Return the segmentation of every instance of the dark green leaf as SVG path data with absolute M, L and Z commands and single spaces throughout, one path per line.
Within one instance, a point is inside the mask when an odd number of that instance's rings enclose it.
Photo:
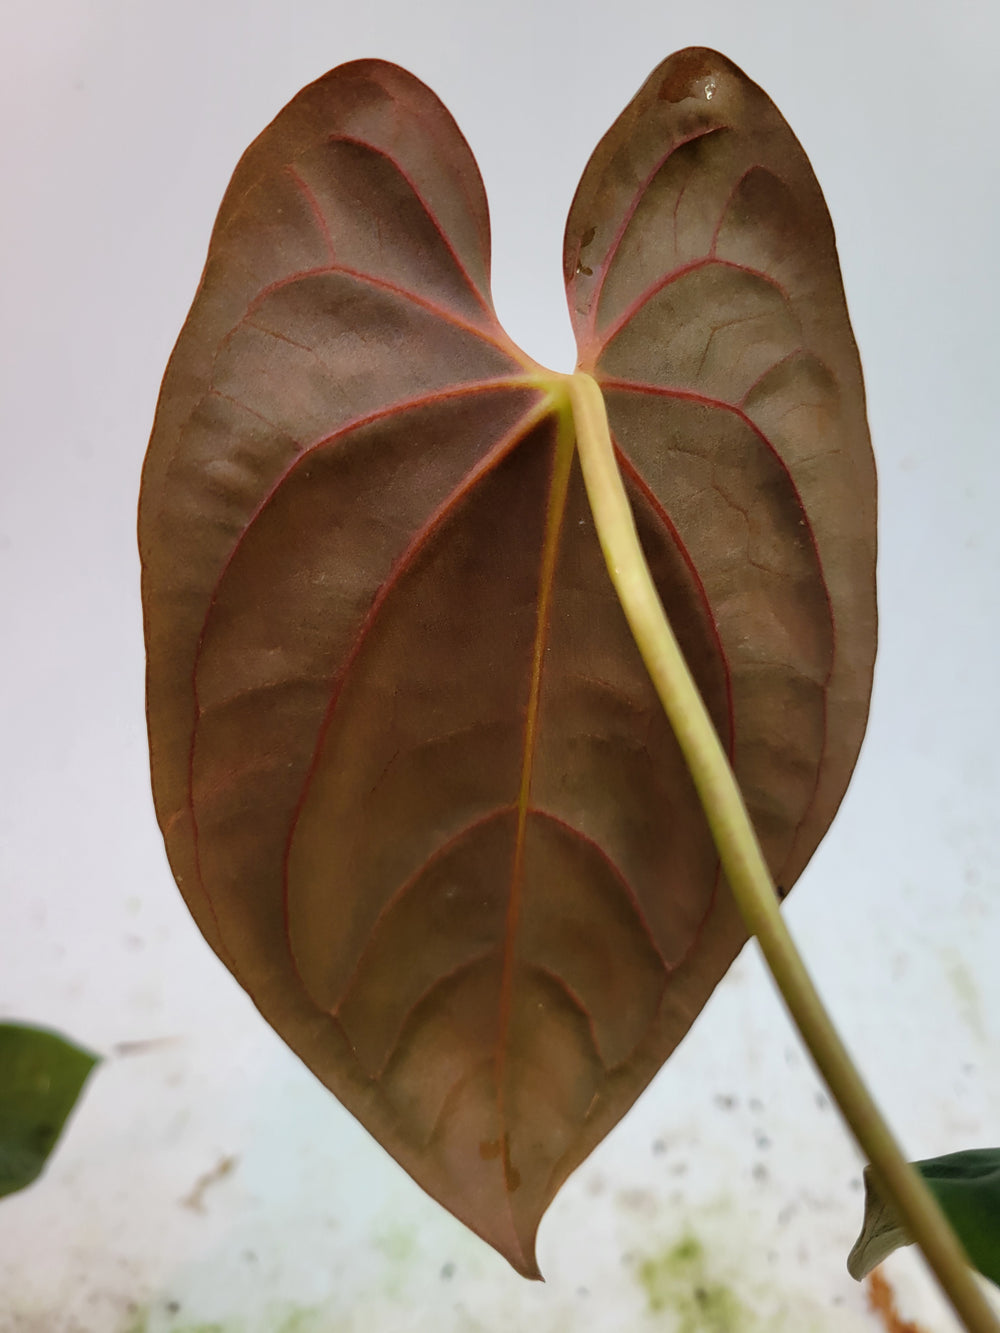
M 936 1197 L 978 1271 L 1000 1286 L 1000 1148 L 966 1150 L 914 1163 Z M 890 1205 L 882 1198 L 870 1169 L 865 1167 L 865 1211 L 861 1233 L 848 1258 L 848 1270 L 859 1281 L 896 1249 L 913 1242 Z
M 48 1030 L 0 1022 L 0 1197 L 25 1188 L 39 1176 L 90 1073 L 99 1059 L 95 1056 Z

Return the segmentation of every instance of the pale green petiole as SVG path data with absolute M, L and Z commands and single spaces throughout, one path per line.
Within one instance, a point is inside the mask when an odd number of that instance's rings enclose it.
M 639 543 L 634 521 L 613 451 L 603 397 L 595 379 L 579 371 L 561 382 L 569 398 L 586 490 L 609 573 L 639 649 L 685 757 L 708 820 L 731 891 L 750 934 L 756 936 L 780 992 L 812 1056 L 857 1141 L 881 1181 L 883 1195 L 890 1198 L 969 1333 L 1000 1333 L 1000 1326 L 976 1280 L 958 1240 L 924 1181 L 908 1164 L 852 1062 L 821 1001 L 780 913 L 778 897 L 729 762 L 664 612 Z

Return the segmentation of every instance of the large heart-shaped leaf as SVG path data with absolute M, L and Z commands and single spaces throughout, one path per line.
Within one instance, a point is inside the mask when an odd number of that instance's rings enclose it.
M 607 577 L 579 472 L 564 383 L 512 346 L 491 307 L 487 205 L 474 159 L 446 110 L 421 83 L 395 66 L 369 60 L 340 67 L 300 93 L 244 155 L 222 204 L 201 285 L 167 371 L 144 473 L 140 518 L 154 796 L 173 871 L 199 926 L 275 1028 L 420 1184 L 530 1276 L 537 1223 L 563 1180 L 623 1115 L 684 1034 L 745 940 L 692 785 Z M 569 214 L 566 279 L 584 367 L 602 383 L 646 554 L 672 623 L 733 762 L 776 880 L 787 890 L 828 826 L 847 783 L 864 730 L 874 651 L 874 481 L 857 356 L 846 315 L 829 217 L 803 151 L 765 94 L 720 55 L 688 50 L 663 63 L 595 151 Z

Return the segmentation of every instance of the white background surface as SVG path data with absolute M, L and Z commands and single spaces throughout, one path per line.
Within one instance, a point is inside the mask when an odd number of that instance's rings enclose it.
M 997 378 L 1000 295 L 1000 24 L 993 4 L 716 2 L 702 5 L 505 0 L 505 4 L 244 0 L 4 0 L 0 81 L 0 580 L 4 634 L 0 752 L 0 1014 L 55 1025 L 106 1056 L 43 1182 L 0 1205 L 1 1333 L 338 1333 L 342 1330 L 669 1330 L 845 1333 L 878 1327 L 843 1267 L 860 1215 L 856 1160 L 749 948 L 678 1052 L 630 1116 L 566 1186 L 542 1227 L 539 1254 L 547 1285 L 528 1284 L 429 1201 L 285 1050 L 202 942 L 171 882 L 148 796 L 134 505 L 159 379 L 196 285 L 216 208 L 239 153 L 299 88 L 336 63 L 376 54 L 409 66 L 446 101 L 478 157 L 492 205 L 497 306 L 513 337 L 541 361 L 568 371 L 573 359 L 560 275 L 561 231 L 575 184 L 597 140 L 660 58 L 690 43 L 718 46 L 770 92 L 809 152 L 834 216 L 880 464 L 882 641 L 871 727 L 855 782 L 831 835 L 793 895 L 788 916 L 850 1044 L 913 1157 L 1000 1141 L 1000 820 L 998 666 L 1000 435 Z M 902 1302 L 930 1333 L 954 1328 L 914 1261 L 902 1255 L 886 1266 Z M 705 1248 L 693 1267 L 655 1270 L 665 1253 L 691 1235 Z M 714 1323 L 691 1298 L 697 1285 L 722 1298 Z M 197 1197 L 195 1183 L 228 1158 L 233 1168 Z

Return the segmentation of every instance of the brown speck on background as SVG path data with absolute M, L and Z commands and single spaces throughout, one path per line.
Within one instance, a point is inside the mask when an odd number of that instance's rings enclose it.
M 926 1328 L 914 1321 L 903 1319 L 897 1311 L 893 1289 L 879 1266 L 869 1276 L 867 1284 L 867 1295 L 869 1308 L 879 1317 L 887 1333 L 927 1333 Z
M 180 1200 L 182 1205 L 197 1212 L 205 1212 L 204 1195 L 207 1189 L 224 1179 L 234 1171 L 239 1161 L 238 1155 L 227 1155 L 220 1158 L 215 1167 L 198 1178 L 189 1194 Z

